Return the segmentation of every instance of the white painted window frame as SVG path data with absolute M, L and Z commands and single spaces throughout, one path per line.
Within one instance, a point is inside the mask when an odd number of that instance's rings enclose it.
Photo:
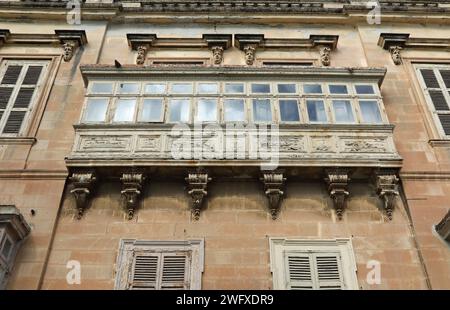
M 273 276 L 273 289 L 278 290 L 286 290 L 288 281 L 286 272 L 287 268 L 284 257 L 286 252 L 312 253 L 321 252 L 339 252 L 341 259 L 341 266 L 344 288 L 346 290 L 358 290 L 359 288 L 356 274 L 357 270 L 355 258 L 351 239 L 347 238 L 325 239 L 300 239 L 277 237 L 269 238 L 270 256 L 270 269 Z
M 119 251 L 116 263 L 116 270 L 115 289 L 118 290 L 130 289 L 128 280 L 132 272 L 133 254 L 136 250 L 153 252 L 155 251 L 162 252 L 185 251 L 189 251 L 191 255 L 190 268 L 189 273 L 190 281 L 189 290 L 200 290 L 202 286 L 202 276 L 204 269 L 204 239 L 193 239 L 178 241 L 173 240 L 169 241 L 157 240 L 147 240 L 125 239 L 121 239 L 119 245 Z

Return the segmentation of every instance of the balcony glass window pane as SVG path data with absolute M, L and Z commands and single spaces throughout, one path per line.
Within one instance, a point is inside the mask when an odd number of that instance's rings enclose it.
M 241 122 L 245 121 L 245 107 L 244 100 L 242 99 L 225 99 L 224 102 L 224 120 L 228 122 Z
M 136 103 L 136 99 L 121 99 L 117 100 L 115 112 L 113 120 L 115 122 L 130 122 L 134 120 L 134 116 Z
M 345 85 L 329 85 L 329 92 L 332 94 L 346 94 L 348 93 L 347 86 Z
M 300 121 L 298 106 L 297 100 L 279 100 L 280 111 L 281 121 L 290 122 Z
M 318 93 L 318 94 L 322 93 L 322 88 L 320 84 L 304 84 L 303 87 L 304 93 L 307 94 L 311 94 Z
M 252 93 L 270 93 L 270 84 L 252 84 L 251 87 Z
M 108 104 L 109 100 L 107 99 L 96 99 L 90 98 L 92 99 L 88 99 L 84 117 L 84 121 L 87 122 L 103 122 L 105 121 Z
M 140 88 L 138 83 L 119 83 L 118 92 L 118 93 L 123 94 L 134 94 L 139 93 L 139 88 Z
M 309 120 L 311 122 L 327 122 L 327 118 L 324 103 L 322 100 L 307 100 L 307 108 Z
M 199 99 L 197 105 L 196 121 L 201 121 L 199 122 L 206 121 L 204 122 L 211 121 L 216 121 L 217 119 L 217 100 L 215 99 Z
M 234 93 L 232 94 L 240 93 L 244 93 L 244 84 L 242 83 L 226 83 L 225 86 L 225 93 Z
M 288 94 L 292 93 L 296 93 L 296 84 L 279 84 L 277 85 L 278 93 Z
M 215 83 L 199 83 L 198 86 L 198 93 L 205 94 L 217 94 L 218 90 L 218 85 Z
M 169 121 L 172 122 L 187 122 L 189 121 L 190 109 L 189 99 L 171 99 L 169 103 Z
M 193 88 L 191 83 L 175 83 L 173 84 L 172 85 L 172 93 L 177 94 L 184 94 L 191 93 L 193 92 Z
M 91 90 L 91 93 L 98 94 L 98 93 L 105 94 L 112 94 L 113 90 L 113 83 L 93 83 Z
M 354 122 L 354 118 L 350 101 L 346 100 L 333 100 L 333 108 L 336 122 L 339 123 L 352 123 Z
M 145 93 L 148 94 L 164 94 L 166 90 L 166 84 L 162 83 L 152 83 L 150 84 L 146 84 L 145 87 Z
M 272 120 L 272 114 L 270 100 L 268 99 L 253 99 L 253 113 L 254 121 L 259 122 L 271 122 Z
M 140 121 L 147 122 L 157 122 L 161 121 L 161 117 L 163 109 L 163 103 L 162 99 L 145 99 L 143 102 L 142 113 L 140 117 Z
M 355 85 L 355 89 L 357 94 L 373 94 L 375 93 L 372 85 Z
M 359 101 L 360 108 L 364 124 L 365 123 L 382 123 L 382 118 L 379 109 L 377 101 Z

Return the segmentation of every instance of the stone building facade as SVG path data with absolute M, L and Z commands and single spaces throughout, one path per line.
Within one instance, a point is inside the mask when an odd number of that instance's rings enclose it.
M 450 1 L 381 1 L 375 9 L 362 1 L 270 1 L 86 0 L 81 3 L 61 1 L 0 1 L 0 288 L 13 289 L 450 289 L 449 209 L 450 181 Z

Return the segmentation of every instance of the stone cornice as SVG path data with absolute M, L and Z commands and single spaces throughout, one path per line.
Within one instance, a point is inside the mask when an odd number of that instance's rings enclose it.
M 30 226 L 28 224 L 18 209 L 13 205 L 0 205 L 0 226 L 4 226 L 9 227 L 14 231 L 18 240 L 21 240 L 28 236 L 31 230 Z
M 198 77 L 203 76 L 209 76 L 213 77 L 222 76 L 247 77 L 263 77 L 304 78 L 311 78 L 315 79 L 332 78 L 362 79 L 376 81 L 380 86 L 386 73 L 386 68 L 359 68 L 337 67 L 291 67 L 286 66 L 278 67 L 269 67 L 257 68 L 237 66 L 209 67 L 187 66 L 150 66 L 124 65 L 120 68 L 117 68 L 113 65 L 81 65 L 80 69 L 86 84 L 90 79 L 97 78 L 150 78 L 158 76 L 162 76 L 185 77 L 191 75 Z

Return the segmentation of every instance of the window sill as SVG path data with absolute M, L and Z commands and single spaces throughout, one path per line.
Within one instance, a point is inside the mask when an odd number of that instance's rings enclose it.
M 432 139 L 428 141 L 431 146 L 434 147 L 450 147 L 450 139 Z
M 33 145 L 37 140 L 35 137 L 0 137 L 0 145 Z

